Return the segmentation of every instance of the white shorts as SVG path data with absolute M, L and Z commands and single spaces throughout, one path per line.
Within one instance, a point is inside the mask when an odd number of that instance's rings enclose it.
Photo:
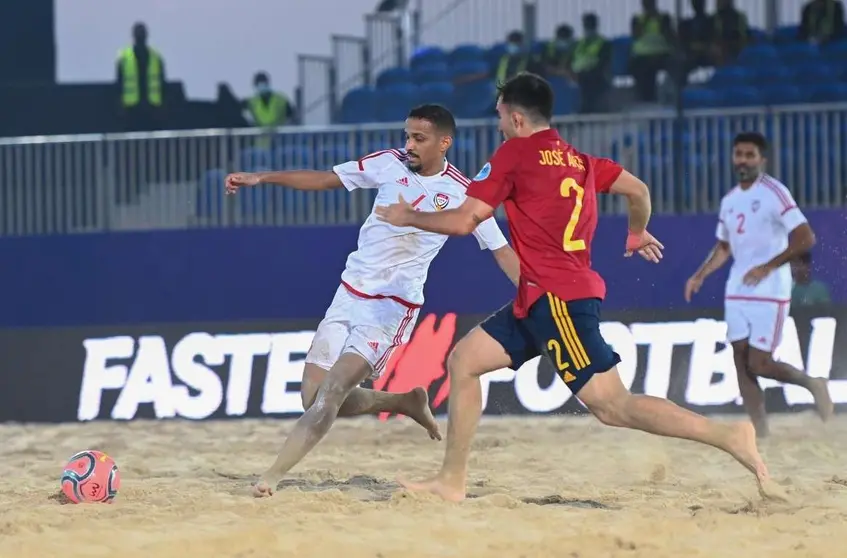
M 381 375 L 393 352 L 397 347 L 409 341 L 420 309 L 405 306 L 398 301 L 388 298 L 367 298 L 355 295 L 342 285 L 338 289 L 329 308 L 319 325 L 305 361 L 328 371 L 343 353 L 353 352 L 363 357 L 373 368 L 372 379 Z
M 781 341 L 784 324 L 789 315 L 790 301 L 750 300 L 739 300 L 727 299 L 725 303 L 725 321 L 727 325 L 727 339 L 730 343 L 746 339 L 750 345 L 757 349 L 771 353 L 775 351 Z

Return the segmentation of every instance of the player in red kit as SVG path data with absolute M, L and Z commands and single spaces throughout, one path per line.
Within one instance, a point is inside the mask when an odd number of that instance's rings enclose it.
M 507 367 L 516 370 L 525 362 L 541 354 L 550 360 L 567 386 L 601 422 L 613 426 L 633 428 L 660 435 L 698 441 L 726 451 L 756 475 L 761 490 L 768 479 L 768 471 L 758 451 L 752 423 L 717 423 L 657 397 L 631 394 L 623 384 L 615 367 L 621 360 L 600 334 L 600 307 L 606 291 L 603 279 L 591 268 L 590 249 L 598 219 L 597 193 L 621 194 L 629 200 L 629 232 L 624 255 L 636 253 L 658 264 L 663 246 L 646 231 L 651 212 L 649 192 L 645 184 L 616 163 L 579 152 L 550 127 L 554 94 L 548 83 L 538 75 L 523 73 L 501 85 L 497 106 L 501 128 L 506 140 L 470 184 L 465 202 L 456 209 L 428 213 L 416 212 L 405 201 L 377 208 L 377 215 L 394 225 L 415 227 L 442 234 L 467 235 L 504 203 L 514 246 L 521 262 L 517 299 L 485 320 L 457 344 L 449 358 L 450 392 L 446 455 L 440 473 L 426 482 L 403 482 L 408 489 L 433 492 L 448 500 L 461 501 L 465 496 L 470 445 L 481 415 L 480 375 Z

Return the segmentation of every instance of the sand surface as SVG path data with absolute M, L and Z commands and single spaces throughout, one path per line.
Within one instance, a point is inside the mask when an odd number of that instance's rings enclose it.
M 471 499 L 460 505 L 402 492 L 393 481 L 398 474 L 418 477 L 435 471 L 443 455 L 443 443 L 431 442 L 420 428 L 405 419 L 380 423 L 374 419 L 340 420 L 328 438 L 293 472 L 291 480 L 269 500 L 255 500 L 248 495 L 251 478 L 270 463 L 291 421 L 173 422 L 106 423 L 53 426 L 0 426 L 5 446 L 0 478 L 0 557 L 172 557 L 176 558 L 245 557 L 409 558 L 442 556 L 514 558 L 663 557 L 847 557 L 847 419 L 839 418 L 824 431 L 812 414 L 772 417 L 773 437 L 761 445 L 773 473 L 792 499 L 789 504 L 762 503 L 748 473 L 724 454 L 695 444 L 602 427 L 592 419 L 568 417 L 486 419 L 481 427 L 473 453 Z M 100 449 L 115 457 L 121 469 L 123 486 L 114 505 L 62 505 L 56 497 L 61 466 L 70 455 L 82 449 Z

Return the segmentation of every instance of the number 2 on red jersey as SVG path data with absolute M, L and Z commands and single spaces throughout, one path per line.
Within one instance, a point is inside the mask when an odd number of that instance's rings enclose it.
M 583 206 L 584 189 L 575 179 L 568 177 L 563 180 L 560 185 L 560 193 L 563 198 L 570 198 L 573 194 L 575 197 L 575 202 L 563 236 L 563 248 L 565 252 L 571 252 L 582 251 L 586 249 L 586 245 L 584 239 L 574 239 L 573 236 L 580 217 Z

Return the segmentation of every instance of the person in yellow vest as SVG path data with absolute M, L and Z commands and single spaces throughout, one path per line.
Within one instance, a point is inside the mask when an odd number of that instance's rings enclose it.
M 655 0 L 642 0 L 643 13 L 633 16 L 631 24 L 633 40 L 630 55 L 630 71 L 635 82 L 635 87 L 638 100 L 645 102 L 655 102 L 657 98 L 657 89 L 656 78 L 660 71 L 669 69 L 675 41 L 670 15 L 659 11 Z
M 811 0 L 803 6 L 801 24 L 799 30 L 799 39 L 816 44 L 822 44 L 840 39 L 845 37 L 845 10 L 842 0 Z
M 244 103 L 249 122 L 254 126 L 265 128 L 273 128 L 290 124 L 294 117 L 294 111 L 291 101 L 284 95 L 275 91 L 271 88 L 269 75 L 264 72 L 258 72 L 254 77 L 254 95 Z
M 722 65 L 733 61 L 748 43 L 750 37 L 748 20 L 746 14 L 736 9 L 732 0 L 718 0 L 717 10 L 714 16 L 715 46 L 715 61 L 717 65 Z
M 585 13 L 582 18 L 583 28 L 583 36 L 576 44 L 572 58 L 571 67 L 579 85 L 581 102 L 579 110 L 583 113 L 600 113 L 606 111 L 606 100 L 611 87 L 612 71 L 611 65 L 612 59 L 611 45 L 599 32 L 599 17 L 594 13 Z
M 555 38 L 547 43 L 544 48 L 539 57 L 540 66 L 543 68 L 545 76 L 556 76 L 565 77 L 575 81 L 575 78 L 571 70 L 571 64 L 576 44 L 573 28 L 567 24 L 562 24 L 556 30 Z
M 507 36 L 506 51 L 497 62 L 490 72 L 486 72 L 461 76 L 455 80 L 456 85 L 487 79 L 491 79 L 498 83 L 504 83 L 509 79 L 524 71 L 537 71 L 537 64 L 525 44 L 523 32 L 513 31 Z
M 146 26 L 139 22 L 132 27 L 133 44 L 124 48 L 118 53 L 117 64 L 117 81 L 126 131 L 146 131 L 160 129 L 164 120 L 162 114 L 164 103 L 165 68 L 163 59 L 157 51 L 148 45 L 148 35 Z

